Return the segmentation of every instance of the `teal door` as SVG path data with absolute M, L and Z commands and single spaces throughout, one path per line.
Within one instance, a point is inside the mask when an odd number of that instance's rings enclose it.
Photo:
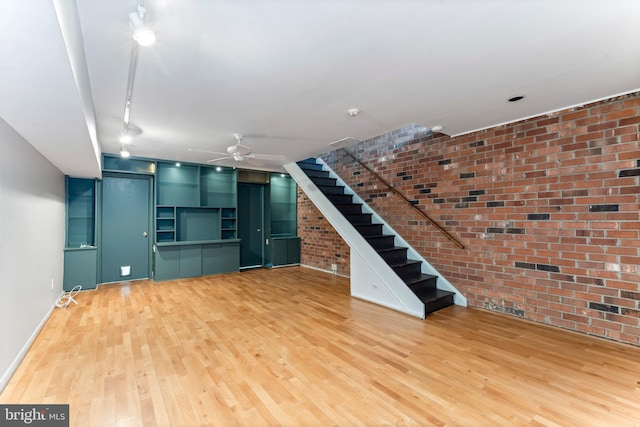
M 133 280 L 150 277 L 150 251 L 151 245 L 150 228 L 151 176 L 133 176 L 109 175 L 105 174 L 102 186 L 102 196 L 101 261 L 102 283 Z
M 239 183 L 238 188 L 238 236 L 241 240 L 240 245 L 240 268 L 262 267 L 264 263 L 264 185 Z

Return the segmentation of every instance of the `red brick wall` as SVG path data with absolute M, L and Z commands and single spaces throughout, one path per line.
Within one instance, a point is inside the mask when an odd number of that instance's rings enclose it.
M 337 264 L 337 273 L 343 275 L 349 275 L 350 259 L 350 249 L 338 234 L 302 190 L 298 186 L 298 234 L 301 238 L 301 264 L 331 271 L 332 264 Z
M 640 345 L 640 221 L 639 208 L 640 180 L 640 92 L 454 138 L 439 134 L 416 133 L 416 129 L 399 131 L 361 143 L 350 150 L 466 245 L 464 249 L 458 249 L 423 219 L 413 213 L 362 168 L 338 151 L 325 154 L 322 158 L 401 235 L 467 297 L 471 306 L 518 315 L 538 322 Z M 315 251 L 327 243 L 320 236 L 317 245 L 307 242 L 304 251 Z M 332 242 L 326 256 L 337 252 Z

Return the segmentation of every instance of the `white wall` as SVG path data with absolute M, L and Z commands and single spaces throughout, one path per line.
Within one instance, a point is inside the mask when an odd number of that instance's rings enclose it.
M 57 298 L 62 292 L 64 234 L 65 230 L 65 202 L 64 175 L 0 118 L 0 391 L 4 388 L 42 324 L 48 317 Z M 50 290 L 52 278 L 54 282 L 54 291 Z

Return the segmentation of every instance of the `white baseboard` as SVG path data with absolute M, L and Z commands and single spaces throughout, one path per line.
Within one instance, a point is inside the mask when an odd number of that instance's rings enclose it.
M 2 392 L 9 382 L 15 372 L 26 355 L 31 346 L 41 330 L 48 320 L 56 307 L 54 303 L 50 308 L 27 341 L 7 370 L 4 372 L 0 378 L 0 394 Z
M 349 277 L 351 276 L 338 273 L 334 273 L 333 271 L 328 270 L 303 264 L 300 264 L 301 267 L 312 269 L 318 271 L 324 272 L 326 273 L 335 275 L 346 278 L 351 278 Z

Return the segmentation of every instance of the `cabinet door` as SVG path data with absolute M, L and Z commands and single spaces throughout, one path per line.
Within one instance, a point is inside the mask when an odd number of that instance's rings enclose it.
M 201 245 L 191 245 L 189 246 L 184 246 L 180 247 L 180 259 L 179 263 L 180 267 L 180 276 L 181 278 L 202 276 L 202 260 Z
M 70 250 L 64 251 L 64 270 L 63 287 L 64 291 L 69 291 L 77 285 L 81 285 L 83 290 L 96 288 L 97 280 L 97 249 L 92 248 L 90 249 Z
M 155 272 L 154 279 L 159 281 L 175 279 L 180 277 L 180 247 L 174 247 L 157 247 L 155 257 Z
M 287 243 L 287 239 L 272 239 L 272 243 L 271 247 L 272 251 L 272 262 L 273 266 L 283 265 L 287 264 L 287 256 L 288 252 Z
M 226 243 L 222 244 L 208 244 L 202 245 L 202 275 L 208 275 L 239 271 L 239 243 Z
M 287 264 L 300 264 L 300 238 L 291 238 L 287 240 Z

